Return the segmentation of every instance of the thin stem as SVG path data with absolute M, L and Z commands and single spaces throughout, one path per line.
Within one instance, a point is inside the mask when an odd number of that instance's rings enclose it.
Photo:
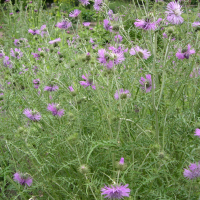
M 158 109 L 162 95 L 164 87 L 165 79 L 166 70 L 165 69 L 166 61 L 168 53 L 169 45 L 171 40 L 171 36 L 170 35 L 166 49 L 164 60 L 163 66 L 162 81 L 161 89 L 158 102 L 157 106 L 157 110 Z
M 154 37 L 155 37 L 154 40 L 153 52 L 154 54 L 153 64 L 152 71 L 153 69 L 152 80 L 152 100 L 153 108 L 155 115 L 155 124 L 156 136 L 156 140 L 159 145 L 159 131 L 158 116 L 158 110 L 155 104 L 155 86 L 154 88 L 155 83 L 154 78 L 156 74 L 155 65 L 156 61 L 156 57 L 157 43 L 157 32 L 155 32 Z

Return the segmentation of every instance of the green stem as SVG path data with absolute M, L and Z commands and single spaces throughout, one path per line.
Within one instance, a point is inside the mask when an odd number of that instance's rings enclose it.
M 159 145 L 159 130 L 158 115 L 158 110 L 155 104 L 155 86 L 154 88 L 155 83 L 154 78 L 156 75 L 155 65 L 156 61 L 156 57 L 157 43 L 157 32 L 155 32 L 154 37 L 155 37 L 154 40 L 153 52 L 154 56 L 153 63 L 152 71 L 153 69 L 152 80 L 152 100 L 153 108 L 155 115 L 155 124 L 156 136 L 156 140 Z
M 157 107 L 158 109 L 159 106 L 163 91 L 164 87 L 165 79 L 166 70 L 165 69 L 166 61 L 168 53 L 170 41 L 171 41 L 171 37 L 170 35 L 166 49 L 164 60 L 163 66 L 162 81 L 161 89 L 158 102 Z

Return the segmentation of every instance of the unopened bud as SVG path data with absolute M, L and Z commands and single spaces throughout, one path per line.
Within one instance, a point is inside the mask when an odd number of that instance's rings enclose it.
M 124 162 L 124 158 L 122 157 L 119 162 L 116 163 L 116 167 L 117 169 L 122 171 L 126 169 L 127 166 Z
M 113 26 L 113 30 L 115 31 L 119 31 L 119 26 L 120 25 L 116 24 L 114 25 Z
M 86 59 L 88 62 L 91 58 L 91 56 L 89 52 L 86 54 Z
M 79 170 L 80 173 L 85 174 L 89 173 L 90 171 L 87 165 L 84 164 L 80 166 L 78 170 Z

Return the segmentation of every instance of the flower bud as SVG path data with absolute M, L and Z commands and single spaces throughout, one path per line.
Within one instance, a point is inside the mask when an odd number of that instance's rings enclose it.
M 119 170 L 124 171 L 125 170 L 127 166 L 124 162 L 124 158 L 122 157 L 119 162 L 116 163 L 116 168 Z
M 113 26 L 113 30 L 115 31 L 119 31 L 119 26 L 120 25 L 116 24 L 114 25 Z
M 88 62 L 91 58 L 91 56 L 89 52 L 86 54 L 86 59 Z
M 84 164 L 80 166 L 78 170 L 79 170 L 80 173 L 85 174 L 89 173 L 90 171 L 87 165 Z

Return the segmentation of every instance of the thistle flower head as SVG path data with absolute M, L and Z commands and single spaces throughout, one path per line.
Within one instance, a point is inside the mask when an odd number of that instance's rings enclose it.
M 184 19 L 181 16 L 181 14 L 184 12 L 182 12 L 180 4 L 176 2 L 170 2 L 167 6 L 167 11 L 165 12 L 167 15 L 167 20 L 172 24 L 179 24 L 183 23 Z
M 35 110 L 27 109 L 25 109 L 23 113 L 26 117 L 33 121 L 38 121 L 42 118 L 41 117 L 40 113 Z
M 84 6 L 86 6 L 90 4 L 89 0 L 79 0 L 80 3 Z
M 183 58 L 189 59 L 190 55 L 195 53 L 195 50 L 193 49 L 191 49 L 191 45 L 189 43 L 187 49 L 183 49 L 181 50 L 180 48 L 176 54 L 176 57 L 179 59 L 185 59 Z
M 114 199 L 112 200 L 117 199 L 123 199 L 123 197 L 129 197 L 130 189 L 126 187 L 128 187 L 128 184 L 124 185 L 120 185 L 122 184 L 118 185 L 111 185 L 110 187 L 106 186 L 105 187 L 101 189 L 101 193 L 102 191 L 101 195 L 107 195 L 103 198 Z
M 21 184 L 21 185 L 25 185 L 23 186 L 28 185 L 30 187 L 32 184 L 32 178 L 27 174 L 25 174 L 19 173 L 18 172 L 14 174 L 14 179 L 13 177 L 14 181 L 15 181 Z
M 65 30 L 71 27 L 72 25 L 73 24 L 69 21 L 63 20 L 65 21 L 59 22 L 57 23 L 56 26 L 61 29 L 65 29 Z
M 97 11 L 99 11 L 101 8 L 103 4 L 103 0 L 95 0 L 94 3 L 94 9 Z
M 69 17 L 76 18 L 74 17 L 78 17 L 78 15 L 82 12 L 80 10 L 76 9 L 74 11 L 70 12 Z
M 64 111 L 62 108 L 61 110 L 59 104 L 57 104 L 51 103 L 53 104 L 48 104 L 47 110 L 51 111 L 54 117 L 55 116 L 62 117 L 64 115 Z
M 141 86 L 142 89 L 146 91 L 146 93 L 150 92 L 152 88 L 152 85 L 151 74 L 147 74 L 146 77 L 147 78 L 141 77 L 141 78 L 139 82 L 140 82 Z
M 140 58 L 147 59 L 151 56 L 151 53 L 147 51 L 149 50 L 145 49 L 143 50 L 141 47 L 137 46 L 135 47 L 130 49 L 129 53 L 132 55 L 136 55 L 137 54 Z
M 191 163 L 189 167 L 189 169 L 184 169 L 183 175 L 187 178 L 190 179 L 194 179 L 200 177 L 200 163 L 196 164 L 197 163 Z
M 119 91 L 117 89 L 115 95 L 114 96 L 116 100 L 121 99 L 123 99 L 130 98 L 131 94 L 130 94 L 129 90 L 125 90 L 121 88 Z

